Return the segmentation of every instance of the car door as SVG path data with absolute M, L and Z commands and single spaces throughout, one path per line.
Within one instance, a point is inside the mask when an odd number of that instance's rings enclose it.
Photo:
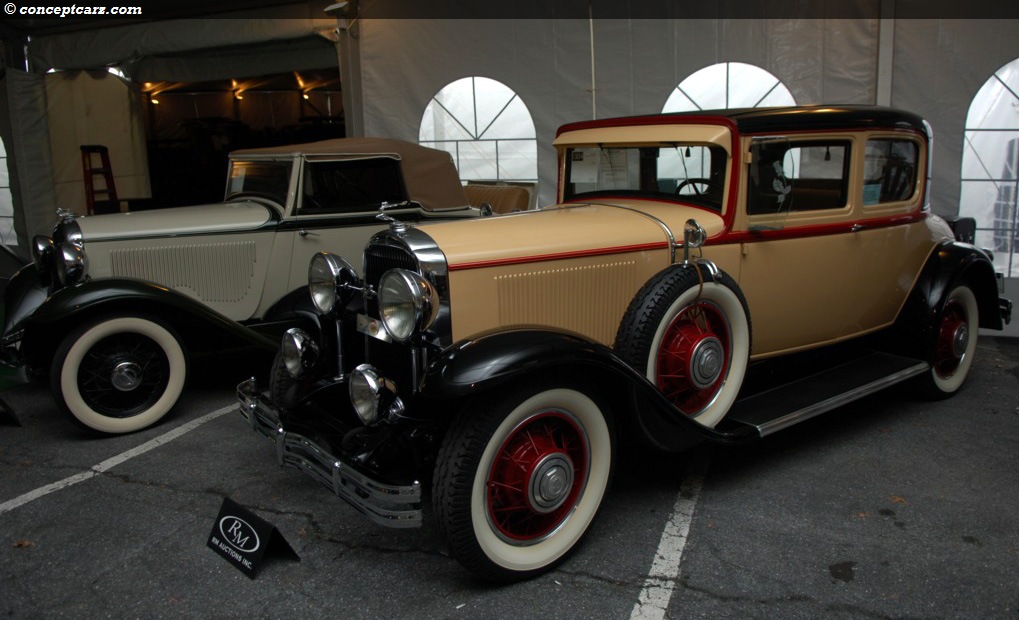
M 854 240 L 850 231 L 852 212 L 849 181 L 852 169 L 852 141 L 849 135 L 805 138 L 757 138 L 749 141 L 745 202 L 748 239 L 743 245 L 739 282 L 747 298 L 753 325 L 753 346 L 755 356 L 786 352 L 836 340 L 842 335 L 854 301 Z
M 930 229 L 922 222 L 925 215 L 921 210 L 923 184 L 926 177 L 925 141 L 919 136 L 899 133 L 874 133 L 860 139 L 864 156 L 860 174 L 854 182 L 860 197 L 854 224 L 853 253 L 859 264 L 854 282 L 854 307 L 847 329 L 851 334 L 871 331 L 892 323 L 929 254 L 931 246 Z

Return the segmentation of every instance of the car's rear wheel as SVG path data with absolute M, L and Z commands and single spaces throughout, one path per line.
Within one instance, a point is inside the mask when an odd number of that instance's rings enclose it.
M 51 388 L 58 406 L 78 424 L 95 431 L 112 434 L 128 433 L 148 427 L 162 418 L 176 403 L 183 390 L 187 374 L 186 354 L 180 340 L 170 327 L 155 319 L 130 316 L 108 316 L 81 325 L 69 333 L 56 350 L 50 373 Z
M 979 328 L 978 306 L 975 295 L 965 283 L 951 289 L 943 302 L 936 327 L 929 360 L 932 369 L 922 378 L 922 388 L 928 396 L 935 398 L 947 397 L 959 390 L 967 377 L 975 355 Z
M 711 273 L 707 268 L 677 265 L 662 271 L 639 291 L 630 305 L 618 330 L 614 348 L 621 358 L 647 377 L 681 412 L 705 426 L 715 427 L 730 409 L 742 384 L 749 358 L 751 337 L 750 319 L 745 300 L 736 283 L 723 272 Z
M 456 418 L 440 450 L 434 477 L 433 504 L 438 524 L 456 559 L 475 574 L 493 581 L 513 582 L 539 574 L 557 565 L 583 536 L 597 512 L 609 482 L 613 457 L 612 430 L 604 408 L 593 398 L 572 387 L 546 387 L 523 384 L 475 401 Z

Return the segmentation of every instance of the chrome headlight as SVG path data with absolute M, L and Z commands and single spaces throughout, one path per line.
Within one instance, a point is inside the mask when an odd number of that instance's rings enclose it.
M 287 370 L 294 378 L 298 378 L 309 368 L 313 367 L 319 357 L 319 347 L 307 333 L 297 328 L 291 328 L 284 335 L 281 350 Z
M 41 281 L 48 281 L 55 252 L 55 248 L 52 239 L 43 235 L 38 235 L 33 238 L 33 242 L 31 250 L 34 263 L 38 274 Z
M 310 292 L 314 306 L 321 314 L 327 314 L 335 308 L 338 297 L 338 287 L 345 283 L 351 283 L 357 280 L 357 274 L 353 267 L 344 259 L 334 254 L 322 252 L 315 255 L 310 262 L 308 279 Z
M 57 281 L 60 286 L 67 286 L 83 281 L 88 272 L 88 259 L 82 248 L 71 243 L 61 243 L 56 247 L 55 266 Z
M 83 235 L 79 223 L 70 216 L 61 220 L 54 228 L 54 234 L 53 239 L 56 244 L 67 243 L 82 248 L 84 244 Z
M 380 317 L 386 330 L 393 339 L 403 343 L 420 330 L 427 329 L 434 321 L 439 311 L 439 297 L 434 287 L 421 275 L 405 269 L 392 269 L 383 274 L 379 284 L 378 299 Z

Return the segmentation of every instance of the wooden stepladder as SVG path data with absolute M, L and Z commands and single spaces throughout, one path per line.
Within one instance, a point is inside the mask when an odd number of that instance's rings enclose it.
M 81 145 L 83 176 L 86 194 L 87 215 L 118 212 L 120 208 L 107 146 L 100 145 Z M 97 180 L 101 182 L 97 187 Z M 97 164 L 95 156 L 99 159 Z

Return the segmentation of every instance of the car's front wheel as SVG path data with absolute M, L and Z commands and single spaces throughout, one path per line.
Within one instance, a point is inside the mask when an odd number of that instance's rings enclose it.
M 434 476 L 433 504 L 439 528 L 452 550 L 453 556 L 473 573 L 492 581 L 511 582 L 537 575 L 557 565 L 583 536 L 598 510 L 610 479 L 613 457 L 613 434 L 604 408 L 595 399 L 573 387 L 523 385 L 477 400 L 465 409 L 454 422 L 441 447 Z
M 176 403 L 183 390 L 187 374 L 186 354 L 179 338 L 170 327 L 155 319 L 133 316 L 107 316 L 79 326 L 67 335 L 57 349 L 52 363 L 50 377 L 52 391 L 59 407 L 80 425 L 98 432 L 113 434 L 128 433 L 146 428 L 161 419 Z
M 959 390 L 967 377 L 975 355 L 979 326 L 978 307 L 975 295 L 967 285 L 961 284 L 951 289 L 946 297 L 939 314 L 940 318 L 935 328 L 934 339 L 929 361 L 932 369 L 922 379 L 922 387 L 927 395 L 934 398 L 943 398 L 949 396 Z
M 650 381 L 685 415 L 708 427 L 715 427 L 730 409 L 740 389 L 749 359 L 751 336 L 750 321 L 746 303 L 736 283 L 723 272 L 712 273 L 704 266 L 675 265 L 660 272 L 635 295 L 619 327 L 614 347 L 617 354 Z

